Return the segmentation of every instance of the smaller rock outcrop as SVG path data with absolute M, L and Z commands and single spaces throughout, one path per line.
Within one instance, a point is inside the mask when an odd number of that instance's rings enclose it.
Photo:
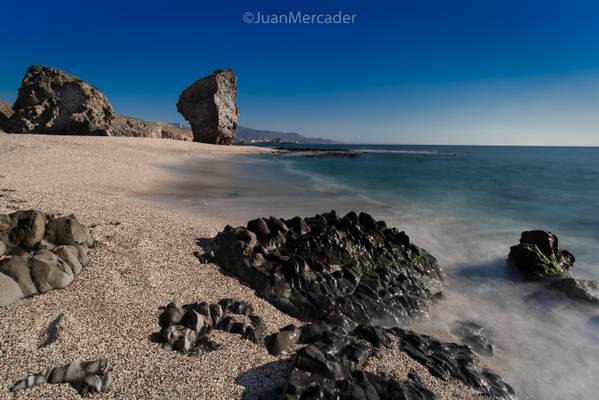
M 113 378 L 110 372 L 112 368 L 111 362 L 105 359 L 100 360 L 88 361 L 75 360 L 68 364 L 58 367 L 51 367 L 32 375 L 18 382 L 10 388 L 11 392 L 15 392 L 47 383 L 54 384 L 60 384 L 67 383 L 74 387 L 82 397 L 92 393 L 99 393 L 108 391 L 112 383 Z
M 140 119 L 121 115 L 117 115 L 113 121 L 110 130 L 112 136 L 140 137 L 149 138 L 158 138 L 188 141 L 194 140 L 191 130 L 179 128 L 171 124 L 161 122 L 147 121 Z
M 501 377 L 492 372 L 481 367 L 478 359 L 468 346 L 438 341 L 428 336 L 397 328 L 388 329 L 370 325 L 360 325 L 349 331 L 339 327 L 332 327 L 325 323 L 318 322 L 302 327 L 300 342 L 308 345 L 298 350 L 284 393 L 284 399 L 316 399 L 331 400 L 346 399 L 433 400 L 436 396 L 418 379 L 400 381 L 364 372 L 365 362 L 381 348 L 392 346 L 396 346 L 417 362 L 426 367 L 431 375 L 444 381 L 458 381 L 494 399 L 509 400 L 517 400 L 515 392 Z
M 69 285 L 89 261 L 88 252 L 94 241 L 88 228 L 80 223 L 74 215 L 58 217 L 47 215 L 35 210 L 28 210 L 5 214 L 0 214 L 0 306 L 6 306 L 22 298 L 44 293 L 50 290 L 63 288 Z
M 351 212 L 342 217 L 332 212 L 305 218 L 296 217 L 286 220 L 273 217 L 250 220 L 245 227 L 227 227 L 214 238 L 200 259 L 204 261 L 214 261 L 225 270 L 253 288 L 257 293 L 282 311 L 302 320 L 323 320 L 339 326 L 379 322 L 395 325 L 407 319 L 424 315 L 441 284 L 441 270 L 435 258 L 425 250 L 413 244 L 405 233 L 395 228 L 388 228 L 384 221 L 378 221 L 368 214 Z
M 169 303 L 160 316 L 160 340 L 165 348 L 191 355 L 199 355 L 219 349 L 218 344 L 209 339 L 209 335 L 212 330 L 219 330 L 240 335 L 244 338 L 255 343 L 263 342 L 264 324 L 261 318 L 253 313 L 253 309 L 249 303 L 228 299 L 223 299 L 216 303 L 210 304 L 206 302 L 180 305 Z
M 599 282 L 593 281 L 576 279 L 571 272 L 575 262 L 575 256 L 568 251 L 558 249 L 558 237 L 550 232 L 539 230 L 522 232 L 520 244 L 510 247 L 509 260 L 527 279 L 541 281 L 549 288 L 559 291 L 572 299 L 593 304 L 599 304 Z
M 11 105 L 3 101 L 0 101 L 0 131 L 1 131 L 5 130 L 5 126 L 9 119 L 12 115 L 14 113 Z
M 522 232 L 519 244 L 511 247 L 509 257 L 512 264 L 528 279 L 538 280 L 548 278 L 565 276 L 575 262 L 575 257 L 569 252 L 565 250 L 559 250 L 558 245 L 558 238 L 550 232 L 539 230 Z
M 78 78 L 58 69 L 39 65 L 34 65 L 29 68 L 22 81 L 17 100 L 13 106 L 14 113 L 5 125 L 5 131 L 12 133 L 67 134 L 84 135 L 107 135 L 114 117 L 114 113 L 111 105 L 105 95 L 96 88 Z
M 204 143 L 229 145 L 234 141 L 239 113 L 239 109 L 236 102 L 237 92 L 237 78 L 235 72 L 229 69 L 217 71 L 193 83 L 182 92 L 177 103 L 177 109 L 190 124 L 196 141 Z

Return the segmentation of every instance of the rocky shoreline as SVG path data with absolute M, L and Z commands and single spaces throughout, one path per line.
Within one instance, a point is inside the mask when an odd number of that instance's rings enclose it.
M 171 160 L 196 153 L 202 144 L 147 139 L 38 136 L 0 134 L 3 172 L 0 183 L 0 220 L 6 221 L 0 240 L 5 244 L 0 271 L 16 256 L 43 251 L 58 252 L 58 246 L 87 246 L 87 264 L 70 284 L 0 307 L 5 330 L 0 342 L 0 354 L 10 363 L 0 366 L 0 398 L 13 398 L 11 387 L 24 398 L 76 398 L 91 392 L 101 392 L 101 398 L 184 398 L 192 393 L 217 399 L 271 398 L 424 399 L 517 399 L 517 392 L 495 371 L 496 350 L 484 327 L 469 321 L 458 321 L 453 327 L 460 344 L 406 327 L 411 320 L 425 319 L 444 299 L 444 275 L 435 257 L 412 242 L 407 234 L 363 212 L 343 215 L 328 212 L 310 217 L 252 219 L 242 227 L 223 226 L 226 221 L 211 220 L 209 215 L 186 215 L 131 195 L 160 187 L 161 178 L 174 179 L 151 166 L 158 160 Z M 558 247 L 557 237 L 546 231 L 525 231 L 509 257 L 514 268 L 548 286 L 575 284 L 575 295 L 593 285 L 576 279 L 571 272 L 575 257 Z M 265 151 L 251 148 L 209 147 L 214 152 Z M 58 237 L 52 220 L 69 222 Z M 65 174 L 73 164 L 80 166 L 75 173 Z M 74 271 L 67 256 L 57 255 Z M 85 232 L 79 240 L 74 231 Z M 43 177 L 37 172 L 45 165 Z

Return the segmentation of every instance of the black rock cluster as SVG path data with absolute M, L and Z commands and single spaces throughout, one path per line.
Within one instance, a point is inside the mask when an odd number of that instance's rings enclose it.
M 435 399 L 434 395 L 413 374 L 413 379 L 402 382 L 368 373 L 363 370 L 363 366 L 379 347 L 391 345 L 393 339 L 398 340 L 400 349 L 428 369 L 431 374 L 445 381 L 457 380 L 492 398 L 506 400 L 513 400 L 517 398 L 512 388 L 497 375 L 490 371 L 480 367 L 478 359 L 468 346 L 437 341 L 428 336 L 397 328 L 385 328 L 369 325 L 360 325 L 349 331 L 322 323 L 313 323 L 302 328 L 300 342 L 310 344 L 298 351 L 290 375 L 288 383 L 284 390 L 286 399 L 396 399 L 400 400 L 421 399 Z
M 206 302 L 178 305 L 174 303 L 169 303 L 160 316 L 160 338 L 165 348 L 172 349 L 185 354 L 198 355 L 218 349 L 219 345 L 209 338 L 210 332 L 214 329 L 241 335 L 244 338 L 256 343 L 262 343 L 264 335 L 264 324 L 261 318 L 253 313 L 251 305 L 246 302 L 229 299 L 223 299 L 216 303 L 210 304 Z
M 394 325 L 407 318 L 426 314 L 431 299 L 438 291 L 441 281 L 441 270 L 436 260 L 426 251 L 411 243 L 407 235 L 395 228 L 388 228 L 383 221 L 376 221 L 370 214 L 350 212 L 342 218 L 333 211 L 308 218 L 279 219 L 275 217 L 254 219 L 244 227 L 227 227 L 212 240 L 210 247 L 200 258 L 204 261 L 214 261 L 225 270 L 253 288 L 256 292 L 284 312 L 303 320 L 324 320 L 339 326 L 372 323 Z
M 312 341 L 312 343 L 298 351 L 283 396 L 286 400 L 313 399 L 332 400 L 341 399 L 364 400 L 372 399 L 391 400 L 434 400 L 434 395 L 417 380 L 401 382 L 363 371 L 364 364 L 375 352 L 375 347 L 381 346 L 383 337 L 372 333 L 374 328 L 360 327 L 348 334 L 339 328 L 332 328 L 322 324 L 313 324 L 304 328 L 306 333 L 302 335 L 304 340 Z

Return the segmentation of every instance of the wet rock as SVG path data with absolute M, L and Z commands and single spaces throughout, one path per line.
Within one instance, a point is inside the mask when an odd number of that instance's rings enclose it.
M 295 359 L 283 397 L 288 400 L 297 399 L 321 399 L 326 400 L 349 399 L 434 400 L 434 395 L 421 384 L 410 381 L 398 381 L 364 372 L 363 367 L 368 358 L 374 354 L 375 349 L 367 344 L 350 335 L 329 330 L 325 330 L 322 335 L 311 344 L 299 350 Z
M 595 304 L 599 304 L 599 282 L 593 281 L 576 279 L 570 270 L 574 267 L 575 258 L 572 253 L 558 248 L 558 237 L 549 232 L 537 230 L 522 233 L 519 245 L 511 247 L 509 259 L 523 274 L 527 279 L 540 280 L 550 289 L 559 291 L 574 300 Z
M 177 103 L 177 109 L 190 124 L 194 135 L 194 141 L 215 144 L 231 144 L 234 140 L 239 114 L 239 109 L 236 103 L 237 89 L 237 78 L 233 70 L 227 69 L 217 71 L 193 83 L 182 92 Z
M 5 125 L 5 131 L 13 133 L 69 134 L 82 135 L 107 135 L 114 116 L 112 107 L 106 96 L 93 86 L 61 70 L 40 65 L 33 65 L 28 70 L 22 81 L 18 97 L 13 106 L 14 113 Z
M 485 356 L 492 356 L 494 352 L 494 347 L 489 340 L 487 332 L 483 328 L 483 327 L 471 321 L 454 321 L 452 332 L 456 335 L 461 338 L 463 343 L 473 348 L 478 353 Z
M 569 270 L 573 267 L 575 260 L 575 256 L 565 250 L 559 250 L 558 245 L 558 237 L 549 232 L 538 230 L 526 231 L 521 234 L 520 243 L 511 247 L 509 257 L 510 262 L 528 279 L 537 280 L 548 278 L 565 276 Z
M 557 290 L 563 293 L 571 299 L 586 302 L 593 304 L 599 304 L 599 284 L 597 281 L 583 280 L 579 280 L 572 277 L 568 277 L 566 278 L 557 280 L 549 284 L 549 288 Z
M 244 338 L 258 344 L 263 341 L 264 331 L 264 326 L 260 317 L 254 314 L 252 308 L 248 303 L 231 299 L 222 299 L 218 303 L 210 304 L 205 302 L 180 305 L 169 303 L 161 314 L 159 320 L 161 328 L 161 338 L 163 347 L 191 355 L 199 355 L 216 350 L 221 346 L 209 339 L 209 335 L 212 330 L 219 330 L 240 335 Z
M 13 385 L 9 391 L 16 392 L 46 383 L 55 384 L 60 384 L 67 383 L 76 388 L 82 396 L 92 393 L 98 393 L 108 391 L 113 379 L 110 372 L 112 368 L 112 364 L 106 359 L 99 360 L 86 362 L 87 361 L 75 360 L 68 364 L 58 367 L 50 367 L 38 373 L 29 376 Z
M 267 343 L 267 347 L 269 352 L 274 355 L 280 355 L 289 353 L 291 349 L 298 341 L 300 337 L 300 330 L 294 325 L 289 325 L 281 329 L 278 333 L 277 333 L 268 338 Z
M 325 320 L 338 325 L 349 324 L 360 324 L 384 320 L 391 324 L 426 313 L 431 299 L 441 283 L 441 271 L 435 259 L 426 251 L 411 243 L 405 233 L 389 228 L 365 213 L 358 215 L 353 212 L 340 219 L 334 211 L 310 218 L 285 220 L 272 217 L 250 221 L 246 228 L 235 228 L 228 226 L 214 238 L 208 251 L 223 269 L 236 276 L 281 310 L 303 320 Z

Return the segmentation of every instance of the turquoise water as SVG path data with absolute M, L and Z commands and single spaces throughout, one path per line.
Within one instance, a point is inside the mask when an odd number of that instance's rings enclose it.
M 436 256 L 447 272 L 446 297 L 432 312 L 430 319 L 415 323 L 415 329 L 453 340 L 450 325 L 457 320 L 474 320 L 487 328 L 496 345 L 495 356 L 482 360 L 498 371 L 512 384 L 523 399 L 596 399 L 599 386 L 596 377 L 599 372 L 599 326 L 590 322 L 592 317 L 599 314 L 599 309 L 572 302 L 533 283 L 525 282 L 506 263 L 509 247 L 517 243 L 521 231 L 529 229 L 551 230 L 560 237 L 560 247 L 571 250 L 577 257 L 575 272 L 578 278 L 599 279 L 599 148 L 485 147 L 453 146 L 368 146 L 327 146 L 368 150 L 358 158 L 337 157 L 265 156 L 274 163 L 269 168 L 295 174 L 316 190 L 328 193 L 338 193 L 376 201 L 363 203 L 363 208 L 406 231 L 413 240 Z
M 309 158 L 303 157 L 285 157 L 284 161 L 289 168 L 321 178 L 321 182 L 337 183 L 397 207 L 418 205 L 465 219 L 493 221 L 504 220 L 515 221 L 516 225 L 550 230 L 558 234 L 564 242 L 576 247 L 585 264 L 593 264 L 587 245 L 597 245 L 599 241 L 599 148 L 501 147 L 441 146 L 426 146 L 344 145 L 343 148 L 370 150 L 357 159 L 338 157 Z M 585 245 L 577 244 L 577 240 L 583 240 Z

